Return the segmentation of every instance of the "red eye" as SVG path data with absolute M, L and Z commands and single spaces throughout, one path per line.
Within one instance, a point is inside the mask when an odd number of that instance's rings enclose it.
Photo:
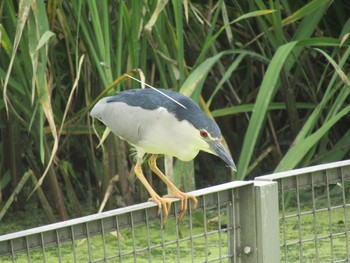
M 200 136 L 203 138 L 207 138 L 208 137 L 208 133 L 204 130 L 200 130 Z

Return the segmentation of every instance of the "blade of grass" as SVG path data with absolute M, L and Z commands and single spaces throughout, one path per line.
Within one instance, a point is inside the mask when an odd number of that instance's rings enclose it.
M 152 38 L 151 35 L 152 30 L 160 14 L 164 9 L 168 2 L 168 0 L 158 0 L 157 3 L 155 10 L 153 12 L 151 17 L 145 26 L 144 29 L 149 36 L 151 38 Z
M 309 10 L 309 12 L 301 12 L 299 13 L 303 13 L 304 17 L 301 22 L 294 34 L 293 39 L 298 40 L 300 40 L 311 36 L 312 34 L 317 28 L 325 13 L 329 6 L 329 3 L 333 0 L 325 0 L 317 1 L 319 0 L 314 0 L 310 3 L 313 3 L 314 7 L 314 8 Z
M 232 74 L 237 68 L 239 66 L 243 59 L 247 54 L 239 54 L 237 58 L 235 58 L 233 62 L 229 67 L 229 68 L 225 70 L 225 72 L 223 76 L 220 80 L 218 84 L 216 85 L 215 89 L 212 93 L 210 97 L 207 102 L 207 107 L 209 108 L 211 104 L 213 99 L 218 92 L 226 81 L 230 78 Z
M 223 1 L 221 7 L 222 18 L 224 23 L 225 24 L 229 24 L 229 18 L 226 3 L 225 5 L 225 1 Z M 226 27 L 225 29 L 228 42 L 229 43 L 231 48 L 233 48 L 233 33 L 231 27 Z
M 277 50 L 267 70 L 262 83 L 260 89 L 254 108 L 252 117 L 249 124 L 247 132 L 245 136 L 240 158 L 238 164 L 238 170 L 236 178 L 239 180 L 245 178 L 247 169 L 253 153 L 254 148 L 258 138 L 266 113 L 269 103 L 270 103 L 278 85 L 276 85 L 279 78 L 279 73 L 286 62 L 289 66 L 291 65 L 288 60 L 288 56 L 293 51 L 294 56 L 294 48 L 299 48 L 306 43 L 323 44 L 322 40 L 326 40 L 327 44 L 329 39 L 317 39 L 313 41 L 309 40 L 301 41 L 294 41 L 281 46 Z M 321 112 L 321 107 L 317 106 L 318 111 L 314 113 Z M 304 131 L 309 130 L 304 126 Z
M 309 134 L 311 133 L 319 119 L 319 117 L 322 112 L 326 107 L 328 102 L 332 99 L 334 95 L 338 90 L 335 85 L 335 83 L 339 75 L 335 72 L 329 82 L 325 92 L 320 103 L 319 103 L 315 109 L 308 118 L 302 129 L 294 141 L 293 144 L 297 144 L 302 140 Z M 350 48 L 348 48 L 340 61 L 338 66 L 340 67 L 344 66 L 350 55 Z
M 4 84 L 3 93 L 3 98 L 5 107 L 7 112 L 8 112 L 8 105 L 7 88 L 9 79 L 14 61 L 18 47 L 20 40 L 22 36 L 23 30 L 29 14 L 31 3 L 32 5 L 32 0 L 21 0 L 19 3 L 18 19 L 17 22 L 16 33 L 14 42 L 12 50 L 12 54 L 9 66 L 8 67 Z
M 205 78 L 210 70 L 213 66 L 223 55 L 233 53 L 233 51 L 229 52 L 225 51 L 220 53 L 219 53 L 210 58 L 207 59 L 202 63 L 194 70 L 191 73 L 187 78 L 181 87 L 179 92 L 186 96 L 191 97 L 193 96 L 193 99 L 198 102 L 201 91 Z
M 282 20 L 282 25 L 285 26 L 294 23 L 299 20 L 317 10 L 321 8 L 325 5 L 327 6 L 333 1 L 331 0 L 314 0 L 310 2 L 303 6 L 291 15 L 286 18 Z
M 177 44 L 176 42 L 177 58 L 180 84 L 184 83 L 185 75 L 185 66 L 184 53 L 183 32 L 183 22 L 182 2 L 184 1 L 175 0 L 173 2 L 175 9 L 174 7 L 174 12 L 176 28 Z
M 236 114 L 241 113 L 245 113 L 252 112 L 254 109 L 254 105 L 256 104 L 241 104 L 243 105 L 238 105 L 236 106 L 219 109 L 211 111 L 212 116 L 215 117 L 222 117 Z M 284 110 L 287 108 L 286 107 L 285 103 L 281 102 L 273 102 L 268 105 L 267 111 L 276 110 Z M 296 106 L 299 109 L 313 109 L 317 106 L 316 104 L 308 103 L 297 103 Z
M 333 127 L 335 123 L 345 116 L 350 113 L 350 104 L 342 110 L 332 118 L 322 125 L 321 128 L 297 144 L 292 146 L 292 147 L 283 158 L 276 168 L 275 172 L 287 171 L 286 170 L 292 169 L 297 166 L 300 161 L 301 161 L 311 148 L 315 146 L 318 141 L 329 131 L 329 129 Z
M 258 10 L 260 11 L 255 11 L 244 14 L 240 16 L 228 24 L 225 25 L 221 27 L 218 31 L 218 32 L 213 35 L 208 35 L 207 39 L 206 39 L 202 48 L 201 47 L 201 52 L 198 57 L 195 63 L 194 68 L 196 68 L 203 60 L 209 49 L 219 36 L 225 29 L 227 27 L 240 21 L 245 19 L 257 17 L 269 14 L 275 12 L 275 10 Z
M 30 176 L 34 176 L 33 172 L 30 170 L 26 172 L 25 172 L 20 181 L 11 194 L 11 195 L 7 200 L 0 212 L 0 222 L 10 206 L 16 198 L 16 197 L 22 189 L 26 182 L 29 178 Z
M 327 53 L 320 49 L 316 48 L 314 49 L 324 55 L 334 68 L 337 73 L 341 79 L 345 84 L 347 86 L 350 88 L 350 81 L 344 72 L 338 64 L 334 61 L 332 57 L 330 57 Z
M 315 158 L 313 159 L 313 163 L 319 164 L 320 163 L 329 163 L 344 159 L 349 152 L 350 148 L 350 130 L 348 130 L 332 148 L 328 151 L 323 154 L 319 155 Z
M 36 9 L 33 9 L 33 15 L 34 19 L 30 18 L 28 22 L 28 26 L 36 29 L 39 34 L 29 35 L 30 41 L 32 43 L 36 43 L 35 53 L 38 53 L 38 59 L 40 58 L 37 63 L 33 64 L 34 68 L 33 69 L 35 81 L 36 86 L 39 100 L 42 108 L 45 114 L 45 116 L 49 124 L 54 141 L 48 162 L 47 162 L 45 170 L 34 189 L 28 198 L 31 196 L 42 183 L 49 170 L 58 149 L 58 140 L 59 140 L 55 123 L 51 99 L 51 92 L 52 88 L 48 84 L 46 72 L 47 63 L 48 43 L 49 38 L 45 37 L 45 32 L 49 32 L 48 25 L 48 21 L 46 16 L 44 3 L 39 2 L 36 6 Z M 44 38 L 45 41 L 39 41 Z
M 227 55 L 246 53 L 245 51 L 240 50 L 227 50 L 219 53 L 207 59 L 195 68 L 187 78 L 181 87 L 179 92 L 189 97 L 191 97 L 198 103 L 201 92 L 205 78 L 214 65 L 216 63 L 220 60 L 222 56 Z M 247 52 L 249 53 L 246 54 L 255 55 L 259 58 L 260 56 L 257 54 Z
M 268 67 L 259 91 L 249 125 L 244 139 L 241 153 L 238 164 L 238 170 L 236 176 L 237 180 L 241 180 L 245 177 L 253 151 L 259 136 L 263 122 L 264 122 L 268 106 L 272 100 L 277 88 L 277 83 L 279 78 L 279 74 L 287 58 L 297 44 L 298 42 L 294 41 L 283 45 L 278 48 Z

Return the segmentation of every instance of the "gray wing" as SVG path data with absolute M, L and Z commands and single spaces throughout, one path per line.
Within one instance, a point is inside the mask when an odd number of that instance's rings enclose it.
M 90 112 L 90 116 L 98 119 L 106 125 L 113 133 L 132 144 L 136 145 L 142 138 L 142 132 L 145 130 L 140 127 L 144 126 L 143 121 L 143 117 L 144 113 L 140 107 L 130 106 L 123 102 L 108 102 L 109 97 L 105 97 L 98 102 Z

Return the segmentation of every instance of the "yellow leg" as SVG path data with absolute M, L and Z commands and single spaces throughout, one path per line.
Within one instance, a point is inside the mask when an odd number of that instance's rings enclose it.
M 165 198 L 159 196 L 153 189 L 149 183 L 144 176 L 141 165 L 141 161 L 137 161 L 137 162 L 134 169 L 136 175 L 141 182 L 150 194 L 151 198 L 149 198 L 149 201 L 151 201 L 155 202 L 158 206 L 158 214 L 159 216 L 160 212 L 162 208 L 164 212 L 163 225 L 165 225 L 167 221 L 168 216 L 171 206 L 171 201 Z
M 188 198 L 192 199 L 194 203 L 194 210 L 196 207 L 198 202 L 195 196 L 190 194 L 185 193 L 179 190 L 158 168 L 156 163 L 157 155 L 153 154 L 150 158 L 149 160 L 149 164 L 152 171 L 159 176 L 162 181 L 171 189 L 172 193 L 164 196 L 162 197 L 169 198 L 179 198 L 181 201 L 181 211 L 179 216 L 179 220 L 182 220 L 181 219 L 187 210 Z

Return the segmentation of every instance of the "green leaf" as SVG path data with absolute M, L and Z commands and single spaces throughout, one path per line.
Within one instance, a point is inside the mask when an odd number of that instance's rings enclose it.
M 0 212 L 0 222 L 2 219 L 13 202 L 16 200 L 17 196 L 24 186 L 26 182 L 29 178 L 30 176 L 34 176 L 33 172 L 30 169 L 29 171 L 25 172 L 23 176 L 21 178 L 19 182 L 15 188 L 12 192 L 10 196 L 2 207 L 1 211 Z
M 8 106 L 7 87 L 12 68 L 15 57 L 22 34 L 24 27 L 28 17 L 32 0 L 21 0 L 19 3 L 18 19 L 16 31 L 15 38 L 13 46 L 12 54 L 9 66 L 7 70 L 3 91 L 3 96 L 5 104 L 6 111 L 8 111 Z
M 219 109 L 212 111 L 211 113 L 213 117 L 220 117 L 232 115 L 240 113 L 245 113 L 252 112 L 254 109 L 254 105 L 256 104 L 241 104 L 243 105 L 238 105 L 236 106 Z M 276 110 L 284 110 L 287 108 L 286 107 L 285 103 L 273 102 L 268 105 L 267 111 Z M 296 106 L 299 109 L 314 109 L 316 106 L 316 104 L 308 103 L 297 103 Z
M 301 19 L 306 16 L 322 7 L 324 5 L 329 4 L 333 1 L 331 0 L 313 0 L 305 5 L 294 13 L 288 17 L 282 20 L 282 25 L 285 26 L 289 24 L 293 23 Z
M 187 78 L 181 87 L 179 92 L 186 96 L 190 97 L 195 93 L 197 94 L 196 98 L 192 98 L 198 102 L 199 100 L 199 94 L 201 93 L 202 85 L 203 87 L 203 82 L 208 73 L 213 66 L 224 54 L 228 54 L 230 52 L 222 52 L 215 55 L 212 57 L 207 59 L 202 63 L 194 70 L 191 73 Z
M 204 81 L 207 75 L 214 65 L 216 63 L 220 60 L 222 56 L 226 55 L 246 53 L 238 49 L 236 50 L 227 50 L 219 53 L 209 58 L 204 61 L 195 69 L 191 73 L 187 78 L 181 87 L 179 92 L 189 97 L 191 97 L 198 102 L 202 89 Z M 245 54 L 254 55 L 258 55 L 251 52 Z
M 234 20 L 229 23 L 232 24 L 233 24 L 245 19 L 257 17 L 267 15 L 276 12 L 276 10 L 272 9 L 273 10 L 268 9 L 266 10 L 262 10 L 254 11 L 244 14 L 240 16 Z
M 335 123 L 339 121 L 339 120 L 350 112 L 350 105 L 348 105 L 331 119 L 322 125 L 316 132 L 309 136 L 299 143 L 293 146 L 292 147 L 283 158 L 274 171 L 277 172 L 285 171 L 291 169 L 297 166 L 297 165 L 305 156 L 311 148 L 315 146 L 320 139 L 333 127 Z
M 10 39 L 6 30 L 3 26 L 4 25 L 0 24 L 0 28 L 1 40 L 0 45 L 1 43 L 1 48 L 3 48 L 5 52 L 8 56 L 9 57 L 11 57 L 12 51 L 12 44 Z
M 164 9 L 168 2 L 168 0 L 158 0 L 157 3 L 155 10 L 153 12 L 151 17 L 147 23 L 144 28 L 147 33 L 148 33 L 149 37 L 151 37 L 151 33 L 152 29 L 154 26 L 160 14 Z
M 50 31 L 46 31 L 41 37 L 38 44 L 36 49 L 35 52 L 36 52 L 40 49 L 46 44 L 47 44 L 47 43 L 51 37 L 55 36 L 55 34 L 54 33 Z
M 314 49 L 316 50 L 325 56 L 327 59 L 332 65 L 339 76 L 345 84 L 346 85 L 349 87 L 350 87 L 350 81 L 344 72 L 333 59 L 333 58 L 328 55 L 327 53 L 320 49 L 316 48 Z
M 210 97 L 207 102 L 207 107 L 209 108 L 214 97 L 218 92 L 226 81 L 230 78 L 232 74 L 237 68 L 239 66 L 243 59 L 247 54 L 243 54 L 240 54 L 231 64 L 225 72 L 224 75 L 216 86 Z
M 253 112 L 244 140 L 241 154 L 239 159 L 238 166 L 238 170 L 236 176 L 237 180 L 243 179 L 245 177 L 248 166 L 259 135 L 262 128 L 263 123 L 265 119 L 267 110 L 269 105 L 272 100 L 275 93 L 278 87 L 277 85 L 279 77 L 279 74 L 287 58 L 297 44 L 297 41 L 294 41 L 283 45 L 278 48 L 269 65 L 260 88 L 254 107 Z

